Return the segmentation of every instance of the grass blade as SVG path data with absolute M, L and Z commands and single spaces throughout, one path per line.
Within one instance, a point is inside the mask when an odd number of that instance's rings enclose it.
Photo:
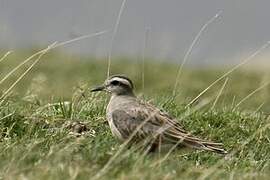
M 219 12 L 213 17 L 209 20 L 202 26 L 200 30 L 195 37 L 190 46 L 185 54 L 184 58 L 178 69 L 175 82 L 173 93 L 173 96 L 175 96 L 177 87 L 178 87 L 179 83 L 179 79 L 181 75 L 183 67 L 184 66 L 192 51 L 195 45 L 198 41 L 200 38 L 202 34 L 210 24 L 214 22 L 220 15 L 223 12 L 221 11 Z
M 121 4 L 120 10 L 119 10 L 116 22 L 114 26 L 113 34 L 112 35 L 111 42 L 109 50 L 108 58 L 107 73 L 107 77 L 111 76 L 110 75 L 111 61 L 111 60 L 113 45 L 115 37 L 117 33 L 120 22 L 120 21 L 122 14 L 123 11 L 125 7 L 126 1 L 127 0 L 123 0 Z
M 214 108 L 222 93 L 227 83 L 228 79 L 229 78 L 226 78 L 223 85 L 218 93 L 218 94 L 211 108 L 211 109 L 215 109 Z
M 243 61 L 232 68 L 228 71 L 222 75 L 212 83 L 194 98 L 191 102 L 186 105 L 186 108 L 190 106 L 191 105 L 206 92 L 213 86 L 227 76 L 239 68 L 247 63 L 255 57 L 265 49 L 269 46 L 270 42 L 269 41 L 261 47 L 249 56 Z
M 5 60 L 7 56 L 11 54 L 13 51 L 9 51 L 3 55 L 0 59 L 0 63 L 4 60 Z

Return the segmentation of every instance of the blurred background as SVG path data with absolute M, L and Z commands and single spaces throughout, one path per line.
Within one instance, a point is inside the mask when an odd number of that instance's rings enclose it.
M 168 61 L 181 61 L 192 41 L 203 25 L 216 14 L 221 11 L 220 15 L 203 33 L 199 41 L 193 50 L 191 58 L 188 62 L 194 65 L 204 65 L 225 64 L 238 62 L 248 54 L 269 40 L 270 25 L 269 21 L 270 13 L 269 9 L 270 5 L 270 1 L 266 0 L 206 0 L 202 1 L 192 0 L 187 1 L 183 0 L 128 0 L 125 5 L 113 46 L 113 56 L 141 57 L 143 51 L 146 32 L 148 32 L 146 52 L 147 56 Z M 112 1 L 108 0 L 48 0 L 44 1 L 30 0 L 19 1 L 17 0 L 0 0 L 0 46 L 6 49 L 13 50 L 18 48 L 43 47 L 55 41 L 64 41 L 79 36 L 105 30 L 111 30 L 106 34 L 92 39 L 88 39 L 63 47 L 71 53 L 85 54 L 100 57 L 106 57 L 108 53 L 113 29 L 118 15 L 122 0 L 116 0 Z M 259 63 L 268 63 L 269 52 L 264 52 L 259 58 Z
M 12 93 L 22 95 L 29 101 L 59 97 L 69 100 L 78 88 L 100 84 L 106 77 L 108 56 L 111 49 L 112 60 L 111 73 L 125 73 L 135 81 L 137 91 L 148 95 L 163 94 L 170 96 L 176 82 L 177 68 L 183 61 L 185 55 L 197 34 L 209 20 L 219 14 L 202 32 L 185 64 L 177 89 L 179 101 L 187 103 L 219 77 L 245 59 L 270 40 L 270 10 L 270 0 L 206 0 L 202 1 L 192 0 L 187 1 L 171 0 L 129 0 L 125 1 L 118 28 L 114 36 L 114 29 L 123 0 L 48 0 L 44 1 L 30 0 L 0 0 L 0 49 L 2 57 L 7 51 L 13 51 L 0 65 L 0 74 L 1 80 L 20 63 L 32 54 L 56 41 L 61 42 L 85 35 L 106 30 L 107 33 L 91 38 L 85 39 L 62 46 L 45 55 L 41 60 L 14 88 Z M 228 105 L 238 102 L 269 81 L 270 49 L 266 48 L 244 66 L 228 76 L 228 81 L 222 90 L 224 103 Z M 269 87 L 265 85 L 246 106 L 255 109 L 264 104 L 264 108 L 268 111 L 267 100 L 269 96 Z M 11 75 L 0 87 L 4 92 L 31 65 L 31 61 Z M 208 91 L 208 95 L 201 98 L 213 98 L 222 88 L 225 78 Z

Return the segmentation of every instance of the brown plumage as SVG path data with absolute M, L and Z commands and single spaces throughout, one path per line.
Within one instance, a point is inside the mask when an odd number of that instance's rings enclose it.
M 177 120 L 166 113 L 163 112 L 159 109 L 150 104 L 141 101 L 137 99 L 133 92 L 133 85 L 130 79 L 124 76 L 113 76 L 108 78 L 103 85 L 91 91 L 97 91 L 104 90 L 111 93 L 112 95 L 106 111 L 108 121 L 112 132 L 119 140 L 124 141 L 131 138 L 131 142 L 140 142 L 150 140 L 152 146 L 151 150 L 155 150 L 159 145 L 166 144 L 177 144 L 177 146 L 186 146 L 192 148 L 205 150 L 223 154 L 228 153 L 223 148 L 223 143 L 217 143 L 201 139 L 194 136 L 187 132 Z

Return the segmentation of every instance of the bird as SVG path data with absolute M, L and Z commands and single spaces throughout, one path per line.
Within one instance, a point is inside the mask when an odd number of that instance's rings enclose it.
M 220 154 L 227 154 L 223 144 L 201 139 L 186 131 L 182 125 L 177 119 L 160 109 L 151 104 L 136 97 L 134 93 L 134 83 L 125 75 L 113 75 L 108 77 L 103 84 L 92 89 L 91 92 L 104 91 L 111 95 L 109 102 L 106 109 L 106 118 L 110 127 L 113 136 L 122 142 L 130 140 L 131 144 L 136 144 L 148 140 L 149 151 L 153 152 L 160 148 L 164 144 L 174 145 L 176 147 L 187 147 L 196 149 L 209 151 Z

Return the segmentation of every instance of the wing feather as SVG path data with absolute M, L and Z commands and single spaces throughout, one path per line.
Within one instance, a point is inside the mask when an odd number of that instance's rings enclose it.
M 193 148 L 202 149 L 219 153 L 225 154 L 227 152 L 222 148 L 223 144 L 221 143 L 216 143 L 198 138 L 192 135 L 186 131 L 178 121 L 167 114 L 161 111 L 157 108 L 149 104 L 144 103 L 140 103 L 138 106 L 134 106 L 127 109 L 125 111 L 121 110 L 115 110 L 112 114 L 112 118 L 115 125 L 118 130 L 124 138 L 128 138 L 135 130 L 134 139 L 139 140 L 151 137 L 154 138 L 161 137 L 163 142 L 172 143 L 180 143 Z

